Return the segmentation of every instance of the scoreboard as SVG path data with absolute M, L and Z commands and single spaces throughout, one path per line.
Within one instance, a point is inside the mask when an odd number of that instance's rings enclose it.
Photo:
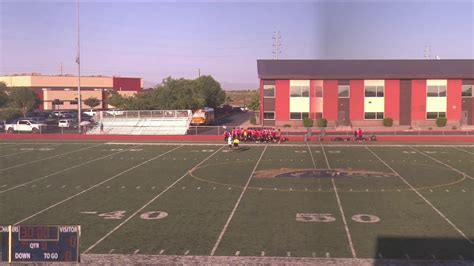
M 80 262 L 79 242 L 81 231 L 80 225 L 11 225 L 9 226 L 0 226 L 0 261 L 12 263 L 13 262 Z

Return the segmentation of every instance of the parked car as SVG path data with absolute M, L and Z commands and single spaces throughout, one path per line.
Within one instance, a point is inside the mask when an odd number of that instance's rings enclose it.
M 82 113 L 91 117 L 95 116 L 97 113 L 97 111 L 93 109 L 92 109 L 85 111 Z
M 77 116 L 77 114 L 72 112 L 67 112 L 63 113 L 62 119 L 63 118 L 70 118 L 68 119 L 72 118 L 76 118 Z
M 11 133 L 18 131 L 16 132 L 24 132 L 39 133 L 43 131 L 46 131 L 47 125 L 43 123 L 39 123 L 32 120 L 22 119 L 20 121 L 19 119 L 16 123 L 10 124 L 5 124 L 5 128 L 6 132 Z
M 63 116 L 63 112 L 61 111 L 52 111 L 51 113 L 53 117 L 60 118 Z
M 72 121 L 69 119 L 60 119 L 58 123 L 58 127 L 63 128 L 68 128 L 72 127 Z

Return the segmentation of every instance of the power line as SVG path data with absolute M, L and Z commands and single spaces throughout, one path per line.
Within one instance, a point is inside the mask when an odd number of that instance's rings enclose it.
M 275 54 L 275 60 L 277 60 L 279 59 L 279 55 L 281 52 L 280 45 L 281 47 L 281 35 L 280 31 L 275 31 L 273 37 L 274 41 L 273 48 L 273 52 L 271 53 Z

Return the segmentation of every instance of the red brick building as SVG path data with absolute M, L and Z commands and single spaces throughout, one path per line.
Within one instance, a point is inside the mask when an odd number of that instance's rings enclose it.
M 345 126 L 381 126 L 383 118 L 392 118 L 395 125 L 418 126 L 434 126 L 437 117 L 446 117 L 449 125 L 474 125 L 473 89 L 474 85 L 474 60 L 462 59 L 456 60 L 451 60 L 257 60 L 261 100 L 260 115 L 263 126 L 281 126 L 287 124 L 300 127 L 305 116 L 314 119 L 321 117 L 328 119 L 328 125 Z
M 0 82 L 4 82 L 7 86 L 12 88 L 17 87 L 27 87 L 35 90 L 42 103 L 39 108 L 41 110 L 54 110 L 77 109 L 77 88 L 78 80 L 77 76 L 67 75 L 47 75 L 33 74 L 23 75 L 18 75 L 0 76 Z M 107 108 L 105 101 L 107 90 L 114 90 L 123 95 L 129 96 L 142 90 L 143 88 L 143 79 L 134 77 L 120 77 L 98 76 L 81 76 L 81 95 L 82 101 L 93 96 L 102 102 L 96 109 Z M 54 100 L 58 100 L 63 104 L 57 105 L 53 105 Z M 83 102 L 82 104 L 83 109 L 89 108 Z

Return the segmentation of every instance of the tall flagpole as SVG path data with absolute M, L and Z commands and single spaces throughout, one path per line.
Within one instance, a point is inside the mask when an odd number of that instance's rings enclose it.
M 77 96 L 78 114 L 77 116 L 78 120 L 78 132 L 82 134 L 81 125 L 80 127 L 81 119 L 81 107 L 82 103 L 81 96 L 80 75 L 81 77 L 80 66 L 80 34 L 79 5 L 79 0 L 77 0 L 77 55 L 76 59 L 78 74 L 78 85 L 77 90 L 78 98 Z

